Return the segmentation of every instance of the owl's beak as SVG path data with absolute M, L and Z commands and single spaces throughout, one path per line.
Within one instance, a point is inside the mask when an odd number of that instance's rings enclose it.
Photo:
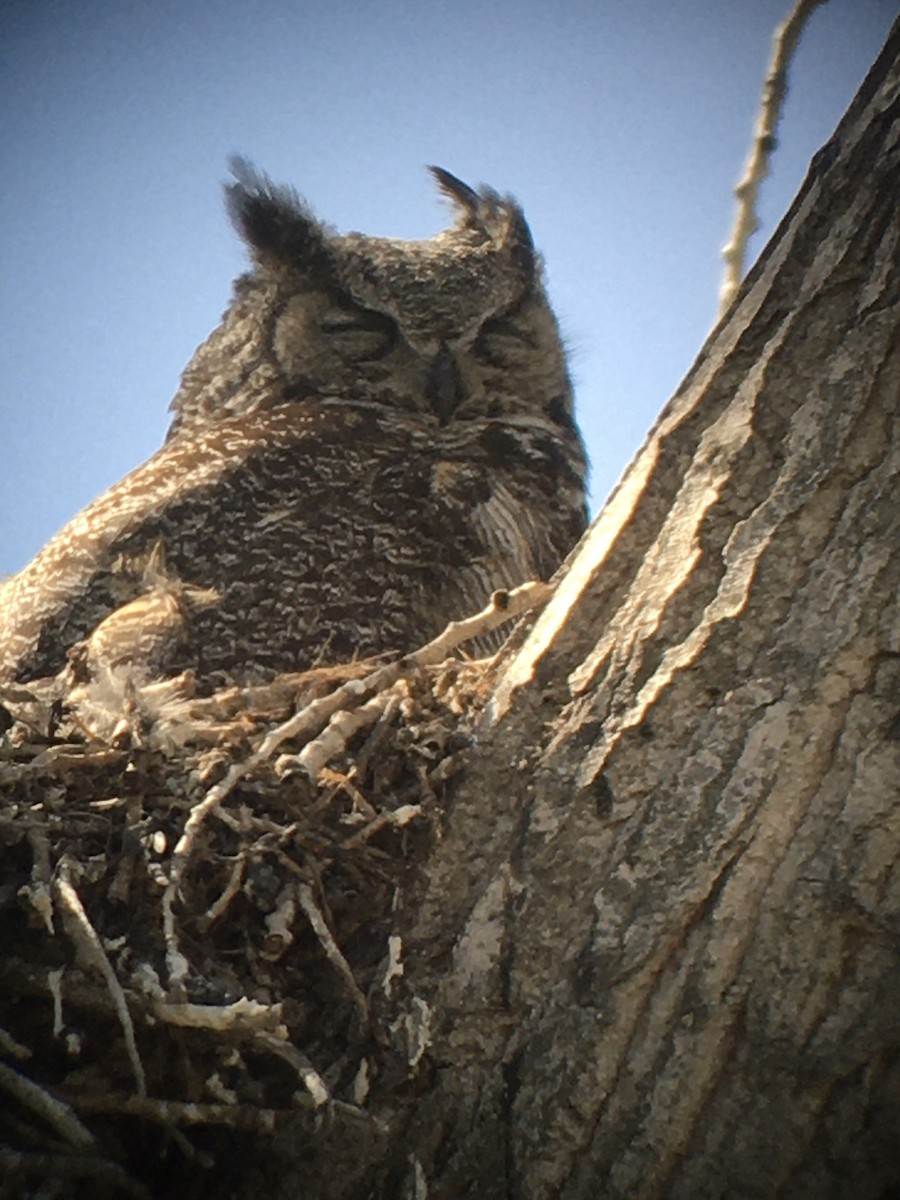
M 463 383 L 456 359 L 445 342 L 432 360 L 426 387 L 426 395 L 441 424 L 446 425 L 451 419 L 463 396 Z

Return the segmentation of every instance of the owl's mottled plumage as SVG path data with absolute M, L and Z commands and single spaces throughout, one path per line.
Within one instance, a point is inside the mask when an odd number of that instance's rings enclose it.
M 141 571 L 140 593 L 106 614 L 85 640 L 77 643 L 67 652 L 75 682 L 97 677 L 103 669 L 126 668 L 134 678 L 150 678 L 165 671 L 184 645 L 189 643 L 193 621 L 198 613 L 218 605 L 221 596 L 215 590 L 197 588 L 172 575 L 166 567 L 164 546 L 161 539 L 152 549 Z M 137 563 L 121 564 L 117 573 L 120 580 L 133 576 Z
M 482 604 L 492 590 L 551 573 L 584 528 L 584 455 L 574 421 L 564 356 L 526 221 L 518 205 L 486 188 L 476 192 L 440 169 L 433 173 L 456 209 L 456 224 L 432 239 L 414 242 L 331 233 L 289 189 L 277 188 L 239 161 L 227 193 L 231 218 L 248 245 L 253 268 L 236 282 L 233 304 L 184 372 L 167 441 L 156 454 L 82 511 L 17 575 L 0 587 L 0 678 L 26 679 L 58 672 L 71 645 L 89 637 L 111 612 L 152 592 L 154 611 L 168 605 L 179 636 L 154 640 L 160 671 L 194 669 L 206 684 L 228 677 L 247 682 L 326 661 L 410 648 L 438 632 L 447 621 Z M 158 545 L 165 547 L 166 584 L 147 583 L 145 565 Z

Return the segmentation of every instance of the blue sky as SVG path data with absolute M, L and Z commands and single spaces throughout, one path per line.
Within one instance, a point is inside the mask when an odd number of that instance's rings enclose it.
M 746 154 L 774 28 L 790 0 L 377 0 L 269 0 L 266 4 L 220 0 L 6 0 L 0 50 L 0 205 L 3 269 L 0 285 L 0 333 L 7 384 L 0 403 L 0 576 L 17 569 L 84 504 L 156 450 L 165 434 L 168 404 L 191 353 L 218 322 L 244 258 L 224 215 L 220 193 L 229 154 L 240 151 L 278 181 L 295 184 L 321 216 L 340 229 L 411 238 L 432 235 L 448 221 L 423 165 L 437 162 L 472 184 L 485 182 L 520 199 L 546 261 L 550 291 L 570 347 L 580 418 L 592 460 L 592 504 L 598 508 L 696 355 L 714 319 L 721 268 L 718 255 L 733 216 L 732 190 Z M 796 193 L 814 151 L 828 138 L 887 36 L 896 9 L 892 0 L 832 0 L 814 13 L 795 62 L 774 173 L 764 186 L 758 253 Z

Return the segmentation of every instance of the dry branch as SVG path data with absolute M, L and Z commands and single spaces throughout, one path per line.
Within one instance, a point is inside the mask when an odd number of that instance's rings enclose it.
M 55 884 L 56 897 L 63 911 L 63 917 L 68 931 L 83 958 L 100 973 L 110 994 L 121 1025 L 139 1096 L 146 1096 L 146 1077 L 135 1040 L 134 1027 L 124 994 L 104 948 L 84 909 L 77 891 L 71 881 L 71 867 L 69 859 L 63 858 Z
M 734 225 L 729 239 L 721 253 L 725 268 L 719 299 L 718 318 L 722 316 L 731 305 L 743 278 L 748 240 L 758 228 L 757 199 L 762 181 L 769 174 L 771 157 L 777 145 L 777 130 L 788 89 L 788 74 L 790 63 L 804 28 L 814 10 L 827 0 L 797 0 L 787 18 L 777 27 L 773 39 L 772 55 L 762 90 L 762 100 L 754 131 L 753 143 L 741 179 L 733 190 L 738 202 Z
M 0 1063 L 0 1087 L 17 1102 L 35 1113 L 50 1125 L 61 1139 L 76 1148 L 85 1149 L 95 1145 L 95 1139 L 89 1130 L 85 1128 L 66 1104 L 50 1094 L 47 1090 L 8 1066 Z

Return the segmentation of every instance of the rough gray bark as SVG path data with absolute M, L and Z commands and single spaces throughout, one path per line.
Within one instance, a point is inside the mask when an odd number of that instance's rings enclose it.
M 555 600 L 504 667 L 478 754 L 458 789 L 422 892 L 403 912 L 407 989 L 431 1009 L 430 1073 L 392 1136 L 401 1145 L 392 1176 L 371 1193 L 441 1198 L 884 1197 L 900 1184 L 900 1047 L 898 713 L 900 662 L 898 492 L 900 157 L 900 28 L 888 45 L 768 248 L 566 571 Z M 383 1113 L 398 1123 L 395 1097 Z

